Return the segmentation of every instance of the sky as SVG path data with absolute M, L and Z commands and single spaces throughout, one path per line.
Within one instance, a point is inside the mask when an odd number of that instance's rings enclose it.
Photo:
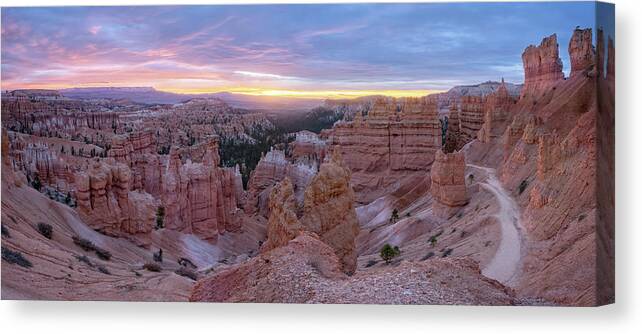
M 343 97 L 382 94 L 397 96 L 415 96 L 448 89 L 455 85 L 474 84 L 489 80 L 515 82 L 523 82 L 521 54 L 529 44 L 538 44 L 543 37 L 557 32 L 565 73 L 569 70 L 567 46 L 574 27 L 595 27 L 595 4 L 591 2 L 540 3 L 463 3 L 395 4 L 184 6 L 2 8 L 2 44 L 1 59 L 2 89 L 116 86 L 151 86 L 160 90 L 181 93 L 233 92 L 257 95 L 308 97 Z

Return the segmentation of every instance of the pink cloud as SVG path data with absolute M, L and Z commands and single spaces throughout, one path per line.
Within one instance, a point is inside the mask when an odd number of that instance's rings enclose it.
M 91 28 L 90 26 L 89 32 L 93 35 L 97 35 L 100 31 L 102 28 L 102 26 L 92 26 Z

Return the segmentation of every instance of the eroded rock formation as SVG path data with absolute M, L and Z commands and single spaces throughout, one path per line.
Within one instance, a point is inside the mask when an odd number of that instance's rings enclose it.
M 248 185 L 248 189 L 247 200 L 245 204 L 245 211 L 250 214 L 258 213 L 266 217 L 269 215 L 269 197 L 273 186 L 288 177 L 293 184 L 295 200 L 302 206 L 304 193 L 305 189 L 310 182 L 317 171 L 316 165 L 311 165 L 301 162 L 297 163 L 293 163 L 287 160 L 283 151 L 272 149 L 263 156 L 252 173 Z
M 267 241 L 262 245 L 261 249 L 262 253 L 276 248 L 284 246 L 291 240 L 298 236 L 301 231 L 303 231 L 303 227 L 299 221 L 296 214 L 297 210 L 293 187 L 291 181 L 287 177 L 272 189 L 269 200 L 270 214 L 267 224 Z
M 403 262 L 398 266 L 391 266 L 372 271 L 360 272 L 349 278 L 341 270 L 341 263 L 331 248 L 317 238 L 313 233 L 305 232 L 284 246 L 262 254 L 244 263 L 227 268 L 198 281 L 191 292 L 190 301 L 205 302 L 319 303 L 369 303 L 392 304 L 461 304 L 510 305 L 516 301 L 513 292 L 500 284 L 481 275 L 479 268 L 474 261 L 465 259 L 438 259 L 422 262 Z
M 326 145 L 325 141 L 321 140 L 317 134 L 309 131 L 301 131 L 296 133 L 294 142 L 292 142 L 292 160 L 296 163 L 303 163 L 309 165 L 319 165 L 324 160 L 326 152 Z
M 237 192 L 240 176 L 234 168 L 223 169 L 219 167 L 218 144 L 216 140 L 211 140 L 201 163 L 195 163 L 188 161 L 183 165 L 175 148 L 170 151 L 169 160 L 166 170 L 163 176 L 163 193 L 162 198 L 166 213 L 165 223 L 168 228 L 194 234 L 206 240 L 215 240 L 218 234 L 238 229 L 239 223 L 236 216 L 238 209 L 238 196 Z
M 305 197 L 302 210 L 297 209 L 292 183 L 287 177 L 273 189 L 270 196 L 270 216 L 268 222 L 268 240 L 262 247 L 262 251 L 268 251 L 284 245 L 290 240 L 294 238 L 303 230 L 314 233 L 325 243 L 329 245 L 340 259 L 342 270 L 350 274 L 355 271 L 357 254 L 355 248 L 355 240 L 359 231 L 354 204 L 355 196 L 350 185 L 350 170 L 341 164 L 340 155 L 335 152 L 329 161 L 321 165 L 319 172 L 312 180 L 305 192 Z M 296 212 L 302 212 L 301 218 L 297 218 Z
M 503 135 L 506 127 L 505 123 L 510 117 L 510 109 L 514 103 L 513 99 L 506 88 L 502 78 L 502 84 L 497 91 L 487 96 L 484 101 L 484 122 L 482 127 L 478 134 L 478 139 L 483 142 L 489 143 L 493 138 L 497 138 Z
M 433 208 L 433 213 L 444 218 L 448 218 L 454 214 L 460 207 L 468 204 L 468 196 L 466 187 L 465 172 L 466 163 L 464 154 L 463 152 L 443 153 L 440 149 L 435 156 L 435 162 L 432 167 L 430 172 L 431 180 L 431 193 L 434 197 Z
M 461 100 L 461 108 L 459 118 L 461 135 L 462 134 L 467 142 L 477 137 L 477 132 L 481 129 L 484 122 L 484 107 L 483 98 L 480 96 L 464 96 Z
M 559 49 L 556 33 L 543 39 L 539 46 L 529 45 L 522 54 L 523 65 L 524 63 L 525 81 L 522 89 L 521 96 L 532 95 L 537 95 L 542 91 L 553 86 L 556 83 L 564 78 L 562 70 L 562 63 L 559 57 Z
M 571 65 L 570 77 L 580 74 L 584 71 L 591 68 L 595 65 L 595 51 L 592 42 L 592 28 L 582 29 L 579 28 L 574 30 L 573 34 L 570 40 L 568 49 Z
M 377 99 L 366 117 L 356 116 L 354 121 L 337 123 L 328 141 L 330 145 L 339 150 L 346 165 L 352 172 L 352 182 L 360 202 L 370 201 L 388 186 L 411 173 L 427 171 L 432 163 L 435 151 L 442 146 L 441 127 L 437 112 L 436 97 L 415 99 L 408 97 L 400 107 L 395 100 L 381 98 Z
M 110 164 L 94 161 L 87 171 L 75 174 L 76 197 L 79 212 L 89 226 L 108 235 L 131 238 L 141 245 L 148 246 L 151 242 L 149 234 L 153 229 L 156 210 L 158 203 L 152 196 L 144 192 L 130 191 L 130 171 L 127 166 L 118 163 Z
M 356 259 L 355 240 L 359 231 L 355 208 L 355 195 L 350 184 L 350 170 L 343 165 L 339 153 L 335 151 L 330 161 L 321 165 L 319 172 L 313 179 L 305 192 L 303 215 L 301 221 L 307 230 L 315 233 L 320 236 L 321 240 L 333 248 L 341 262 L 343 270 L 347 273 L 353 273 L 356 268 Z

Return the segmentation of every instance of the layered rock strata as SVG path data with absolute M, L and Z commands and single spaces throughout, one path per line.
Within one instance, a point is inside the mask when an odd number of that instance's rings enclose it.
M 464 96 L 461 100 L 461 109 L 459 117 L 461 135 L 468 141 L 477 138 L 477 132 L 481 129 L 484 122 L 484 107 L 483 98 L 479 96 Z
M 564 78 L 562 70 L 563 66 L 560 58 L 556 33 L 543 39 L 539 46 L 529 45 L 522 54 L 525 76 L 525 81 L 521 92 L 521 96 L 532 95 L 537 95 L 543 91 L 551 87 Z
M 398 183 L 403 178 L 414 173 L 420 173 L 428 171 L 433 161 L 434 152 L 442 147 L 442 130 L 438 115 L 436 97 L 408 98 L 399 105 L 397 101 L 392 99 L 378 98 L 374 103 L 367 116 L 356 115 L 353 121 L 344 121 L 336 123 L 332 132 L 328 137 L 328 144 L 341 153 L 344 162 L 352 172 L 352 183 L 357 194 L 357 198 L 360 203 L 367 203 L 383 195 Z
M 309 131 L 296 132 L 294 142 L 291 143 L 292 147 L 291 151 L 292 159 L 295 163 L 302 163 L 310 165 L 319 165 L 324 160 L 326 152 L 326 145 L 325 141 L 321 140 L 317 134 Z
M 76 201 L 78 211 L 83 219 L 92 228 L 108 235 L 133 239 L 140 245 L 147 246 L 151 243 L 150 234 L 155 223 L 155 215 L 158 202 L 149 193 L 134 191 L 130 191 L 130 169 L 120 163 L 108 164 L 94 161 L 86 171 L 75 174 Z
M 276 248 L 284 246 L 291 240 L 300 234 L 303 228 L 296 215 L 297 207 L 294 197 L 294 191 L 291 181 L 287 177 L 272 189 L 269 200 L 270 214 L 267 224 L 267 241 L 262 245 L 261 249 L 262 253 Z
M 466 168 L 465 156 L 463 152 L 443 153 L 440 149 L 435 156 L 435 162 L 432 167 L 430 172 L 431 180 L 431 193 L 435 201 L 433 203 L 433 213 L 443 218 L 448 218 L 454 214 L 459 208 L 466 205 L 469 200 L 465 181 L 465 166 Z
M 170 151 L 169 160 L 163 178 L 163 190 L 161 198 L 166 211 L 165 223 L 168 228 L 194 234 L 206 240 L 216 240 L 218 234 L 222 234 L 226 231 L 233 231 L 239 228 L 239 222 L 237 218 L 239 194 L 237 193 L 240 175 L 236 169 L 230 168 L 223 169 L 219 167 L 218 145 L 217 141 L 212 141 L 200 163 L 194 163 L 188 160 L 185 164 L 181 164 L 181 160 L 175 148 Z
M 304 193 L 305 189 L 316 173 L 318 169 L 317 165 L 311 165 L 303 162 L 293 163 L 286 158 L 283 151 L 272 149 L 263 156 L 252 173 L 248 182 L 247 199 L 244 206 L 245 210 L 248 214 L 258 213 L 265 217 L 269 217 L 269 197 L 273 187 L 278 183 L 288 177 L 292 183 L 294 190 L 294 195 L 298 204 L 302 206 Z
M 570 76 L 572 77 L 579 74 L 588 69 L 592 68 L 595 64 L 595 51 L 592 42 L 592 28 L 582 29 L 579 28 L 574 30 L 573 34 L 570 40 L 568 49 L 571 65 L 571 69 Z
M 502 78 L 502 84 L 497 91 L 487 96 L 484 102 L 484 122 L 481 129 L 478 134 L 478 139 L 483 142 L 487 143 L 491 141 L 492 139 L 501 137 L 504 133 L 506 126 L 504 123 L 510 118 L 510 109 L 515 102 L 506 88 Z
M 356 213 L 354 205 L 355 197 L 350 185 L 350 171 L 341 163 L 339 154 L 335 153 L 330 161 L 323 163 L 318 173 L 305 191 L 305 198 L 302 210 L 298 210 L 294 197 L 294 192 L 291 181 L 287 178 L 272 190 L 270 197 L 270 217 L 268 221 L 268 239 L 262 247 L 262 251 L 268 251 L 283 246 L 290 240 L 294 238 L 302 231 L 312 232 L 319 236 L 320 240 L 331 247 L 340 260 L 342 270 L 349 274 L 355 272 L 357 255 L 355 248 L 355 240 L 359 231 Z M 296 215 L 296 211 L 303 211 L 299 219 Z
M 329 162 L 322 164 L 318 173 L 305 191 L 303 214 L 301 221 L 307 230 L 315 233 L 320 236 L 321 240 L 333 248 L 340 260 L 343 271 L 350 274 L 355 271 L 357 255 L 355 248 L 355 242 L 359 229 L 355 208 L 355 195 L 350 184 L 350 170 L 342 162 L 338 152 L 334 152 Z

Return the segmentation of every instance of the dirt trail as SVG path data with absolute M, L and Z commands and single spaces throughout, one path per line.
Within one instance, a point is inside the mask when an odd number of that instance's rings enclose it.
M 486 171 L 488 177 L 485 182 L 480 182 L 480 185 L 493 194 L 496 198 L 499 204 L 500 208 L 496 216 L 501 225 L 501 239 L 500 244 L 493 258 L 481 272 L 486 276 L 492 278 L 505 284 L 510 285 L 517 273 L 521 259 L 521 253 L 520 216 L 519 207 L 511 196 L 501 183 L 497 177 L 494 169 L 470 164 L 467 166 Z

